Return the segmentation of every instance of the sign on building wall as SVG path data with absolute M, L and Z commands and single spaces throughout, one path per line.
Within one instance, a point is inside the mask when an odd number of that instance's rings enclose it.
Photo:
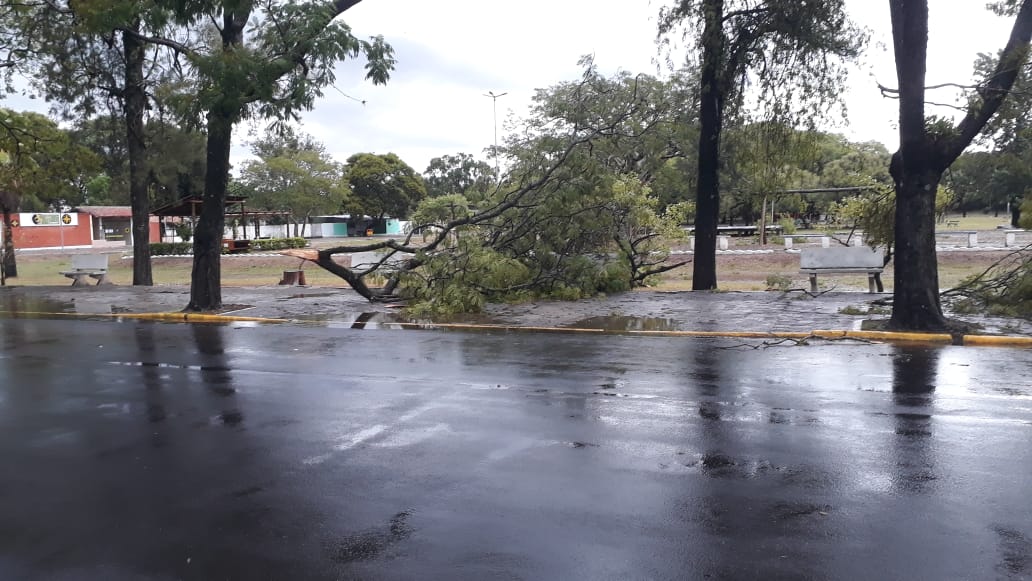
M 19 213 L 17 219 L 18 223 L 22 227 L 51 226 L 78 226 L 79 221 L 79 217 L 78 213 Z

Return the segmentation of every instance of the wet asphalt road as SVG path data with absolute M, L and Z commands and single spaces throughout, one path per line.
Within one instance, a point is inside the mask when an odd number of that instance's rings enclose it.
M 1027 579 L 1032 577 L 1032 351 L 830 344 L 753 350 L 729 341 L 603 336 L 362 330 L 288 326 L 241 327 L 46 320 L 0 320 L 0 579 L 239 579 Z

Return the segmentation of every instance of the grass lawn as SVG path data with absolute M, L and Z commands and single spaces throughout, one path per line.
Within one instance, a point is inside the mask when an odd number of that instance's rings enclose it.
M 768 288 L 768 277 L 786 277 L 791 280 L 791 288 L 809 288 L 807 277 L 799 273 L 799 255 L 777 252 L 770 254 L 742 255 L 719 255 L 717 260 L 719 289 L 727 291 L 762 291 Z M 222 285 L 228 287 L 251 287 L 276 285 L 282 277 L 283 271 L 303 268 L 308 286 L 346 287 L 346 282 L 311 263 L 284 256 L 263 256 L 234 255 L 222 257 Z M 18 255 L 18 277 L 9 280 L 9 284 L 20 286 L 64 286 L 71 282 L 59 272 L 70 269 L 69 255 L 24 253 Z M 940 287 L 945 289 L 957 286 L 963 279 L 983 271 L 1004 254 L 999 252 L 944 252 L 939 254 Z M 155 285 L 189 285 L 192 263 L 190 258 L 155 257 L 152 262 Z M 688 264 L 663 275 L 657 290 L 689 290 L 691 286 L 692 265 Z M 130 285 L 132 281 L 132 261 L 113 252 L 109 256 L 110 280 L 117 285 Z M 843 290 L 865 290 L 867 286 L 866 276 L 830 275 L 818 279 L 822 288 L 833 286 Z M 887 290 L 891 291 L 893 274 L 891 264 L 882 277 Z M 970 218 L 986 220 L 984 216 Z
M 284 270 L 297 270 L 301 260 L 287 257 L 270 257 L 252 258 L 244 256 L 226 256 L 222 262 L 222 285 L 228 287 L 259 286 L 274 285 L 278 283 Z M 67 256 L 51 255 L 20 255 L 18 259 L 18 277 L 9 280 L 9 284 L 24 286 L 50 285 L 57 286 L 70 284 L 70 280 L 59 273 L 70 268 L 71 261 Z M 155 285 L 189 285 L 192 265 L 191 259 L 155 257 L 152 262 L 152 272 Z M 132 281 L 132 260 L 112 253 L 109 257 L 109 278 L 115 285 L 130 285 Z M 304 268 L 307 284 L 317 286 L 347 286 L 343 280 L 308 262 Z

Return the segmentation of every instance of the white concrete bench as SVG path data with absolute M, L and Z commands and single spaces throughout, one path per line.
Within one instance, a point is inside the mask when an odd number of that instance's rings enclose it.
M 71 256 L 71 270 L 59 272 L 64 276 L 72 279 L 72 286 L 84 286 L 88 285 L 87 277 L 97 280 L 97 285 L 112 284 L 109 280 L 107 275 L 108 271 L 108 256 L 103 254 L 82 254 Z
M 1016 245 L 1016 239 L 1017 235 L 1022 234 L 1032 234 L 1032 231 L 1019 229 L 1013 229 L 1011 230 L 1005 230 L 1005 247 L 1011 247 Z
M 717 235 L 717 250 L 728 250 L 730 245 L 730 236 L 724 235 Z M 689 237 L 689 243 L 690 249 L 693 253 L 695 250 L 695 235 Z
M 881 274 L 884 268 L 884 257 L 882 249 L 872 249 L 868 247 L 849 247 L 844 246 L 828 248 L 804 248 L 800 256 L 800 272 L 809 275 L 811 292 L 817 292 L 817 274 L 858 274 L 862 273 L 868 276 L 869 292 L 883 292 L 884 288 L 881 279 Z
M 936 236 L 938 237 L 942 236 L 957 235 L 965 236 L 967 240 L 967 247 L 972 248 L 976 246 L 978 242 L 977 231 L 971 230 L 946 230 L 942 231 L 936 231 Z
M 784 245 L 786 250 L 794 248 L 793 247 L 794 238 L 805 239 L 803 240 L 812 239 L 819 241 L 822 248 L 830 248 L 831 237 L 827 234 L 783 234 Z

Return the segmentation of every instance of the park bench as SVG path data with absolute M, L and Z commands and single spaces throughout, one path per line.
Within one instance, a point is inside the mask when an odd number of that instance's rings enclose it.
M 973 230 L 951 230 L 947 231 L 936 231 L 936 237 L 955 235 L 961 235 L 966 237 L 967 241 L 967 247 L 972 248 L 976 246 L 978 242 L 977 231 Z
M 71 270 L 59 272 L 64 276 L 72 279 L 72 286 L 88 286 L 88 277 L 97 280 L 97 285 L 111 284 L 107 276 L 108 270 L 108 256 L 103 254 L 80 254 L 71 256 Z
M 819 241 L 823 248 L 829 248 L 830 246 L 831 237 L 826 234 L 783 234 L 784 244 L 786 250 L 793 248 L 793 243 L 796 238 L 807 240 L 812 240 Z
M 827 248 L 806 248 L 802 250 L 800 257 L 800 272 L 804 273 L 809 275 L 811 292 L 817 292 L 817 274 L 858 274 L 862 273 L 868 276 L 869 292 L 883 292 L 884 288 L 881 279 L 881 274 L 884 268 L 883 250 L 879 249 L 872 249 L 868 247 L 849 247 L 844 246 Z
M 729 250 L 730 246 L 730 236 L 726 235 L 717 235 L 717 250 Z M 697 238 L 693 235 L 689 237 L 689 246 L 691 251 L 694 252 L 695 250 L 695 238 Z
M 244 253 L 250 251 L 250 240 L 234 239 L 223 239 L 222 244 L 225 251 L 229 253 Z
M 1005 247 L 1012 247 L 1016 245 L 1016 236 L 1020 234 L 1032 234 L 1032 231 L 1019 229 L 1013 229 L 1009 230 L 1005 230 Z

